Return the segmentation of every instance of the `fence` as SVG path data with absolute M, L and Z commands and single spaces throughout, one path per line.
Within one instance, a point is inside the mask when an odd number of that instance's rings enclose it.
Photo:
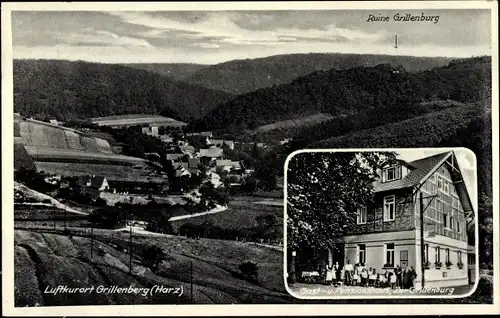
M 124 256 L 117 258 L 128 267 L 128 274 L 141 278 L 151 280 L 143 274 L 133 270 L 148 266 L 143 265 L 143 252 L 147 244 L 142 241 L 143 235 L 140 234 L 136 235 L 132 226 L 122 230 L 116 230 L 92 227 L 90 222 L 84 226 L 71 226 L 69 221 L 63 218 L 45 219 L 32 219 L 19 219 L 15 220 L 15 229 L 41 233 L 49 233 L 68 236 L 72 238 L 89 238 L 88 244 L 78 244 L 79 252 L 88 257 L 89 262 L 100 267 L 99 271 L 107 275 L 111 275 L 114 270 L 126 271 L 125 267 L 114 264 L 107 263 L 103 257 L 107 252 L 103 246 L 107 246 L 112 248 L 117 251 L 115 256 L 120 254 Z M 189 266 L 190 277 L 189 281 L 190 299 L 194 301 L 193 288 L 193 274 L 194 272 L 193 261 L 190 261 Z M 141 239 L 137 240 L 138 235 Z M 159 258 L 160 263 L 163 259 Z

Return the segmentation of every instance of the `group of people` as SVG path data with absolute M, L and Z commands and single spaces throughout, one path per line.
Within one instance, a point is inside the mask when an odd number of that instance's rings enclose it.
M 371 267 L 367 268 L 363 263 L 353 265 L 349 260 L 343 268 L 337 263 L 333 264 L 331 262 L 326 265 L 326 275 L 325 283 L 329 285 L 335 285 L 358 286 L 384 288 L 386 287 L 408 289 L 414 287 L 414 281 L 417 276 L 416 272 L 413 267 L 402 269 L 398 264 L 394 269 L 394 271 L 389 271 L 386 267 L 382 273 L 377 273 L 376 269 Z

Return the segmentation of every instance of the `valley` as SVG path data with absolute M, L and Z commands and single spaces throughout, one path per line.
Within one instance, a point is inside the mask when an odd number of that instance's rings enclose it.
M 16 189 L 15 224 L 15 306 L 50 306 L 96 304 L 172 304 L 301 303 L 286 293 L 283 277 L 283 163 L 292 151 L 307 148 L 419 147 L 467 147 L 475 152 L 480 167 L 478 189 L 480 194 L 478 220 L 486 226 L 492 220 L 491 149 L 491 58 L 487 56 L 463 59 L 406 57 L 402 56 L 339 54 L 293 54 L 250 60 L 238 60 L 212 65 L 184 64 L 138 64 L 122 65 L 46 60 L 14 60 L 15 158 L 16 183 L 45 195 L 29 199 L 27 189 Z M 154 297 L 121 294 L 101 296 L 91 293 L 82 298 L 42 293 L 46 288 L 58 285 L 81 287 L 95 285 L 127 287 L 131 285 L 147 288 L 157 285 L 185 290 L 182 296 L 159 294 Z M 492 250 L 492 232 L 484 225 L 480 233 L 480 248 Z M 491 253 L 482 253 L 480 263 L 491 264 Z M 113 116 L 109 123 L 95 118 Z M 165 122 L 186 123 L 172 127 Z

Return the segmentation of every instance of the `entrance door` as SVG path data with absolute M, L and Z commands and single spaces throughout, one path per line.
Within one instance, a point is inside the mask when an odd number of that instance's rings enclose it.
M 337 243 L 333 246 L 332 247 L 332 255 L 333 263 L 334 265 L 337 261 L 342 269 L 343 265 L 344 266 L 345 246 L 345 244 L 343 243 Z

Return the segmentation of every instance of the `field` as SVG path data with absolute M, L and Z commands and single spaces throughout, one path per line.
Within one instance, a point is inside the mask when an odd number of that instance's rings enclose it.
M 293 301 L 283 288 L 282 273 L 282 252 L 265 247 L 257 246 L 240 242 L 203 239 L 196 240 L 173 236 L 163 237 L 151 237 L 134 235 L 132 243 L 133 259 L 132 272 L 129 272 L 128 233 L 105 230 L 95 230 L 92 244 L 95 250 L 98 246 L 106 253 L 90 252 L 91 241 L 89 237 L 75 236 L 66 236 L 53 233 L 39 233 L 31 231 L 15 230 L 15 306 L 33 306 L 37 303 L 43 306 L 57 305 L 120 304 L 135 304 L 148 303 L 165 304 L 188 303 L 208 304 L 215 303 L 285 303 Z M 79 294 L 77 298 L 70 294 L 45 294 L 40 291 L 59 285 L 67 285 L 72 287 L 111 286 L 128 287 L 132 285 L 139 287 L 150 287 L 157 284 L 174 288 L 182 286 L 183 296 L 158 293 L 146 297 L 134 294 L 111 294 L 99 295 L 95 293 Z M 166 252 L 167 258 L 157 269 L 152 270 L 144 265 L 140 255 L 145 248 L 152 245 L 158 245 Z M 248 281 L 239 274 L 238 265 L 249 260 L 255 262 L 259 265 L 257 281 Z
M 85 134 L 73 129 L 55 126 L 47 123 L 33 120 L 25 120 L 17 122 L 18 123 L 20 135 L 23 139 L 26 146 L 40 146 L 58 148 L 62 148 L 78 150 L 94 151 L 106 153 L 113 153 L 108 142 L 106 140 L 85 135 Z
M 333 116 L 326 114 L 319 113 L 313 115 L 297 118 L 293 120 L 289 120 L 279 121 L 274 123 L 261 126 L 254 130 L 257 133 L 261 133 L 266 132 L 271 130 L 280 129 L 294 128 L 312 125 L 325 121 L 332 120 Z
M 94 152 L 90 150 L 85 151 L 72 149 L 68 148 L 58 148 L 39 146 L 25 146 L 28 153 L 31 156 L 36 160 L 40 160 L 56 158 L 60 160 L 70 159 L 81 160 L 99 160 L 121 162 L 131 164 L 143 164 L 145 160 L 138 158 L 95 151 Z
M 99 164 L 101 163 L 63 162 L 54 162 L 36 161 L 35 165 L 38 171 L 42 171 L 51 174 L 66 176 L 85 175 L 99 175 L 106 176 L 108 180 L 117 181 L 126 181 L 149 182 L 149 181 L 160 182 L 164 181 L 164 178 L 154 176 L 150 177 L 147 171 L 140 169 L 135 169 L 130 166 L 106 163 Z
M 130 114 L 128 115 L 117 115 L 104 117 L 100 117 L 92 118 L 92 122 L 101 126 L 127 126 L 147 124 L 154 124 L 162 126 L 185 126 L 186 123 L 170 118 L 162 116 L 156 115 L 134 114 Z
M 201 225 L 206 223 L 210 223 L 215 227 L 219 227 L 223 229 L 232 230 L 242 230 L 257 225 L 256 218 L 259 216 L 264 216 L 268 214 L 274 215 L 277 223 L 277 227 L 280 231 L 282 238 L 283 230 L 283 207 L 270 204 L 262 204 L 263 198 L 247 197 L 239 197 L 231 200 L 228 206 L 228 209 L 220 213 L 210 214 L 194 218 L 172 221 L 171 222 L 174 231 L 178 231 L 180 227 L 186 224 Z
M 144 165 L 145 160 L 137 158 L 115 154 L 112 150 L 109 141 L 104 139 L 85 134 L 73 129 L 61 127 L 38 121 L 28 119 L 15 122 L 15 131 L 29 156 L 37 161 L 87 161 L 95 163 L 103 163 L 114 162 L 119 164 L 138 165 Z M 21 158 L 22 152 L 21 148 L 15 150 Z M 125 173 L 130 175 L 130 172 Z

